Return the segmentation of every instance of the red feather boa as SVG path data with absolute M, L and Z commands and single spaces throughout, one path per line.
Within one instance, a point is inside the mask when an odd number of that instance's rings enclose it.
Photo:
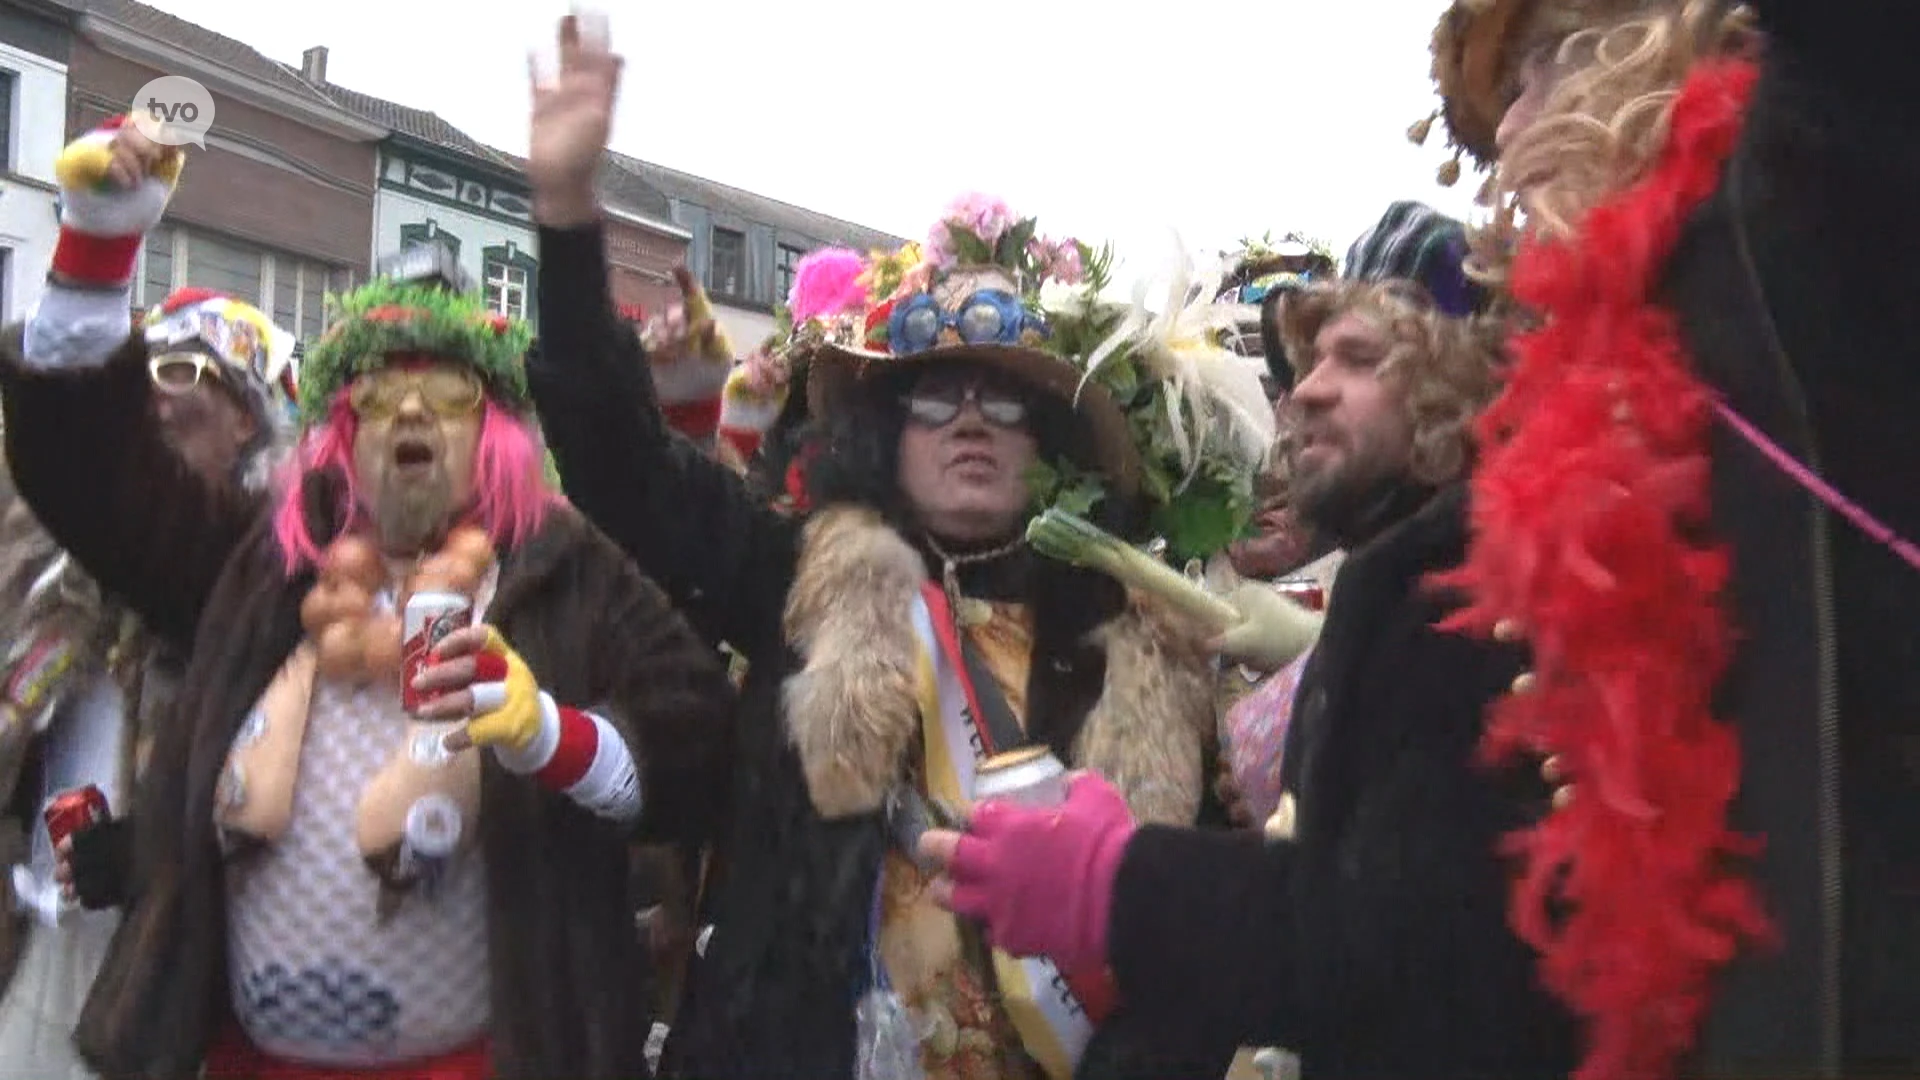
M 1741 947 L 1770 933 L 1756 891 L 1734 868 L 1759 846 L 1729 831 L 1726 812 L 1740 780 L 1736 733 L 1711 715 L 1711 697 L 1731 653 L 1731 632 L 1720 602 L 1730 563 L 1724 549 L 1701 542 L 1708 511 L 1710 391 L 1694 378 L 1672 314 L 1652 301 L 1663 266 L 1689 214 L 1713 191 L 1737 137 L 1757 73 L 1749 63 L 1715 62 L 1694 72 L 1675 101 L 1668 143 L 1650 176 L 1591 213 L 1573 243 L 1526 243 L 1515 264 L 1513 294 L 1543 318 L 1542 329 L 1517 336 L 1511 381 L 1479 424 L 1484 453 L 1472 483 L 1474 537 L 1466 564 L 1442 580 L 1466 588 L 1474 602 L 1446 625 L 1483 633 L 1508 620 L 1531 646 L 1536 679 L 1494 706 L 1482 752 L 1491 760 L 1555 753 L 1577 787 L 1568 805 L 1508 841 L 1521 866 L 1510 902 L 1515 931 L 1540 952 L 1543 981 L 1586 1021 L 1589 1046 L 1577 1080 L 1670 1075 L 1695 1042 L 1715 974 Z

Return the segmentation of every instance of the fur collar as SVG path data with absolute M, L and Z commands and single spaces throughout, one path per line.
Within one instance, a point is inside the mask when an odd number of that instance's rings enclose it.
M 873 811 L 900 773 L 920 728 L 915 693 L 916 644 L 910 615 L 913 599 L 927 576 L 922 557 L 869 509 L 835 508 L 821 511 L 805 527 L 797 573 L 785 611 L 784 632 L 803 664 L 785 683 L 785 717 L 817 812 L 828 818 Z M 1202 631 L 1137 595 L 1123 612 L 1094 632 L 1108 659 L 1104 686 L 1073 743 L 1071 766 L 1096 770 L 1116 784 L 1142 823 L 1189 824 L 1196 818 L 1204 788 L 1203 751 L 1215 737 L 1214 674 Z

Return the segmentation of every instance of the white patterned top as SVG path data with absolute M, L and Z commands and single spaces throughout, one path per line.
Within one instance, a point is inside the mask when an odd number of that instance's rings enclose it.
M 409 720 L 396 687 L 357 689 L 322 677 L 317 680 L 301 757 L 290 825 L 278 842 L 230 861 L 227 872 L 229 960 L 234 1010 L 250 1041 L 270 1055 L 303 1063 L 347 1067 L 388 1066 L 456 1050 L 485 1034 L 491 1016 L 485 865 L 475 845 L 455 853 L 431 891 L 413 888 L 384 919 L 378 910 L 381 885 L 358 851 L 355 832 L 359 801 L 370 782 L 402 744 Z

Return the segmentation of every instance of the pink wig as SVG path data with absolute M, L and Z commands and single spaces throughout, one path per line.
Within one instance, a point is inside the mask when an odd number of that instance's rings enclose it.
M 497 549 L 506 550 L 527 539 L 544 522 L 546 513 L 561 501 L 546 481 L 538 440 L 527 424 L 489 399 L 485 402 L 473 469 L 474 502 L 470 519 L 484 529 Z M 352 453 L 358 422 L 343 389 L 334 399 L 325 422 L 305 436 L 285 475 L 273 525 L 289 578 L 318 563 L 321 551 L 308 526 L 304 495 L 305 482 L 310 475 L 336 473 L 345 483 L 337 513 L 343 515 L 342 534 L 366 523 L 366 511 L 360 504 Z
M 808 254 L 795 267 L 793 283 L 788 300 L 788 308 L 795 323 L 799 324 L 815 318 L 830 318 L 837 315 L 864 312 L 868 305 L 867 287 L 860 279 L 866 268 L 865 261 L 858 253 L 847 249 L 827 248 Z

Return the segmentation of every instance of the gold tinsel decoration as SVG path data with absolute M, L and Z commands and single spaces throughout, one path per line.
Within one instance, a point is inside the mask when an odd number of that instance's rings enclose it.
M 1414 123 L 1408 130 L 1407 134 L 1410 142 L 1419 146 L 1424 146 L 1430 134 L 1433 125 L 1440 115 L 1437 110 L 1432 114 Z
M 1441 165 L 1437 173 L 1437 180 L 1442 187 L 1450 187 L 1457 183 L 1461 175 L 1462 169 L 1459 156 L 1457 155 Z

